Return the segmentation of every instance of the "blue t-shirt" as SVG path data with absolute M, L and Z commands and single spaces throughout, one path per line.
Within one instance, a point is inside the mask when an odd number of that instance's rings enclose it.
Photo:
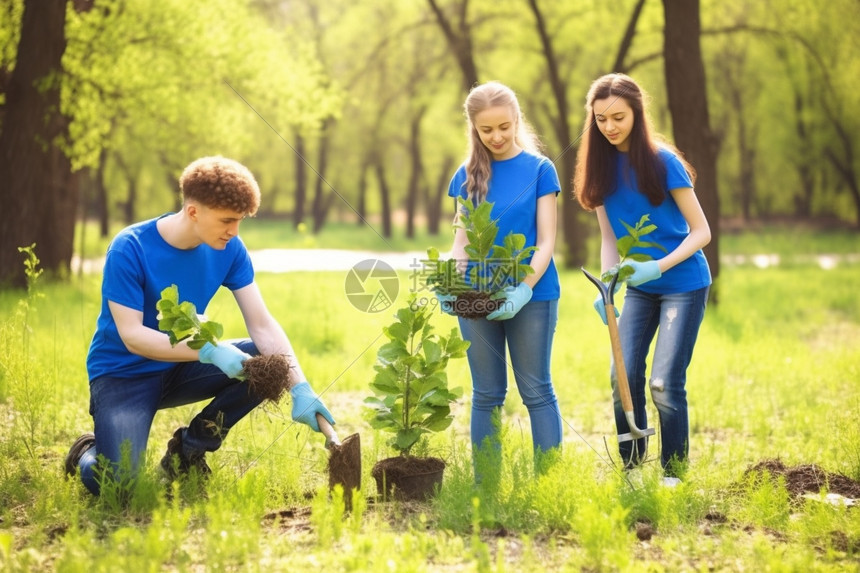
M 204 312 L 211 299 L 222 285 L 231 290 L 236 290 L 251 284 L 254 279 L 253 266 L 245 246 L 238 236 L 228 242 L 224 250 L 216 250 L 204 244 L 185 250 L 176 248 L 168 244 L 157 230 L 157 218 L 135 224 L 122 230 L 112 241 L 107 252 L 102 281 L 102 306 L 87 358 L 87 367 L 90 380 L 106 375 L 132 378 L 136 376 L 160 372 L 172 367 L 175 363 L 152 360 L 129 352 L 121 339 L 108 305 L 109 301 L 143 312 L 143 325 L 158 331 L 156 302 L 161 299 L 161 290 L 177 284 L 180 301 L 191 301 L 200 313 Z
M 629 233 L 621 221 L 634 226 L 646 212 L 650 222 L 657 226 L 656 230 L 643 239 L 663 246 L 670 253 L 686 238 L 690 231 L 689 226 L 669 190 L 694 187 L 683 165 L 673 152 L 665 148 L 660 148 L 658 154 L 665 167 L 664 187 L 667 198 L 658 206 L 652 205 L 644 194 L 639 192 L 637 179 L 630 166 L 628 153 L 617 153 L 616 180 L 615 190 L 606 197 L 604 204 L 607 216 L 617 238 L 625 236 Z M 667 271 L 658 279 L 643 284 L 635 288 L 654 294 L 672 294 L 700 289 L 711 284 L 711 275 L 703 251 L 699 250 L 693 255 Z M 656 259 L 662 258 L 667 253 L 655 247 L 635 249 L 631 251 L 645 253 Z
M 523 151 L 513 158 L 491 162 L 491 173 L 486 201 L 494 203 L 491 214 L 499 228 L 495 243 L 502 245 L 506 235 L 511 232 L 524 234 L 526 246 L 534 246 L 537 240 L 537 200 L 542 196 L 560 191 L 560 184 L 554 164 L 546 157 Z M 532 300 L 538 301 L 559 299 L 560 287 L 558 274 L 553 258 L 548 267 L 533 289 Z M 448 196 L 468 198 L 468 194 L 465 185 L 467 177 L 464 164 L 455 173 L 449 185 Z M 524 261 L 530 262 L 531 256 Z

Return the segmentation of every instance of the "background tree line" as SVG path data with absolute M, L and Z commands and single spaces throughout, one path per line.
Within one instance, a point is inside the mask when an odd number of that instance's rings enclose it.
M 836 0 L 822 5 L 811 0 L 640 0 L 556 2 L 545 0 L 143 0 L 0 0 L 0 195 L 6 215 L 0 231 L 0 285 L 24 285 L 22 258 L 16 248 L 34 243 L 45 268 L 63 275 L 72 259 L 75 221 L 95 217 L 106 234 L 112 221 L 132 222 L 175 207 L 178 175 L 184 165 L 200 155 L 221 154 L 241 160 L 255 172 L 265 193 L 261 216 L 280 216 L 293 225 L 306 224 L 316 233 L 333 220 L 372 226 L 384 239 L 396 232 L 395 214 L 403 214 L 403 232 L 411 237 L 422 224 L 431 234 L 447 227 L 453 207 L 446 199 L 447 182 L 465 153 L 463 98 L 474 83 L 497 78 L 513 87 L 557 166 L 563 185 L 560 256 L 569 267 L 583 264 L 593 223 L 569 195 L 587 88 L 597 76 L 614 70 L 631 74 L 650 91 L 657 129 L 679 145 L 699 171 L 697 190 L 718 238 L 720 220 L 787 216 L 804 219 L 824 217 L 860 226 L 860 181 L 856 146 L 860 115 L 860 93 L 853 84 L 860 75 L 860 2 Z M 718 240 L 706 253 L 718 273 Z

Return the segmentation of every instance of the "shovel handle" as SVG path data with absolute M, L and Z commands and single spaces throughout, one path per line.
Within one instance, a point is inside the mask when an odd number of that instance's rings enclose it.
M 613 304 L 606 304 L 606 310 L 607 322 L 609 329 L 610 339 L 614 362 L 615 363 L 619 394 L 624 412 L 633 412 L 633 404 L 629 386 L 626 368 L 624 361 L 615 311 Z
M 337 446 L 341 443 L 337 434 L 333 427 L 323 415 L 319 413 L 316 413 L 316 418 L 321 432 L 326 438 L 326 447 L 329 447 L 333 445 Z

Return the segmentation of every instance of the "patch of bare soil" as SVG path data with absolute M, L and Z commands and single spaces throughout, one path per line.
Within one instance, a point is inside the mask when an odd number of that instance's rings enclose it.
M 745 476 L 756 474 L 760 477 L 767 473 L 773 480 L 781 476 L 785 479 L 786 488 L 793 498 L 797 498 L 806 493 L 818 493 L 825 489 L 832 494 L 836 494 L 853 499 L 860 499 L 860 482 L 838 473 L 829 472 L 814 464 L 807 464 L 788 467 L 779 459 L 768 459 L 760 462 L 748 468 L 745 472 Z
M 312 529 L 310 521 L 311 509 L 307 507 L 291 508 L 271 512 L 263 516 L 263 525 L 268 524 L 277 527 L 284 533 L 299 533 L 308 532 Z

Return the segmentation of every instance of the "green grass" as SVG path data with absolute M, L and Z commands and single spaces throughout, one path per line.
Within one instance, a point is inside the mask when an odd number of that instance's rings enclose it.
M 61 464 L 68 447 L 80 432 L 90 430 L 85 357 L 99 305 L 99 277 L 76 277 L 71 284 L 42 284 L 38 299 L 21 292 L 0 291 L 0 567 L 5 571 L 227 570 L 426 571 L 857 571 L 860 560 L 860 511 L 816 502 L 796 503 L 780 483 L 746 477 L 744 471 L 762 460 L 779 458 L 787 465 L 812 464 L 860 480 L 860 296 L 860 265 L 841 265 L 827 271 L 803 262 L 774 269 L 725 265 L 720 281 L 720 304 L 708 309 L 690 372 L 691 466 L 686 482 L 674 491 L 660 487 L 657 463 L 649 463 L 628 480 L 613 467 L 614 432 L 608 383 L 609 336 L 591 307 L 593 288 L 578 271 L 562 272 L 563 294 L 553 356 L 554 381 L 566 430 L 562 457 L 539 477 L 532 473 L 528 417 L 513 387 L 502 416 L 505 439 L 503 471 L 496 490 L 473 489 L 469 444 L 469 374 L 465 359 L 450 364 L 449 380 L 467 389 L 451 429 L 431 440 L 428 450 L 448 460 L 443 490 L 432 503 L 375 502 L 371 465 L 391 453 L 363 420 L 361 402 L 368 394 L 381 327 L 391 322 L 391 311 L 368 315 L 352 307 L 344 293 L 344 272 L 264 274 L 257 278 L 271 311 L 283 324 L 311 381 L 336 416 L 341 437 L 359 431 L 363 443 L 363 495 L 350 515 L 327 497 L 326 451 L 321 436 L 291 422 L 288 402 L 254 412 L 234 428 L 221 450 L 207 457 L 214 473 L 204 495 L 191 484 L 168 493 L 156 465 L 173 430 L 194 416 L 194 405 L 160 412 L 151 431 L 148 466 L 135 487 L 93 498 L 76 482 L 63 479 Z M 227 336 L 245 336 L 241 320 L 229 293 L 221 291 L 206 313 L 224 324 Z M 756 253 L 758 242 L 792 255 L 789 231 L 778 238 L 749 235 L 723 252 Z M 824 253 L 855 237 L 809 236 Z M 437 326 L 441 332 L 456 325 L 453 317 L 439 316 Z M 360 244 L 345 228 L 337 247 Z M 404 302 L 409 278 L 404 272 L 398 305 Z M 644 525 L 653 533 L 646 542 L 636 536 Z

